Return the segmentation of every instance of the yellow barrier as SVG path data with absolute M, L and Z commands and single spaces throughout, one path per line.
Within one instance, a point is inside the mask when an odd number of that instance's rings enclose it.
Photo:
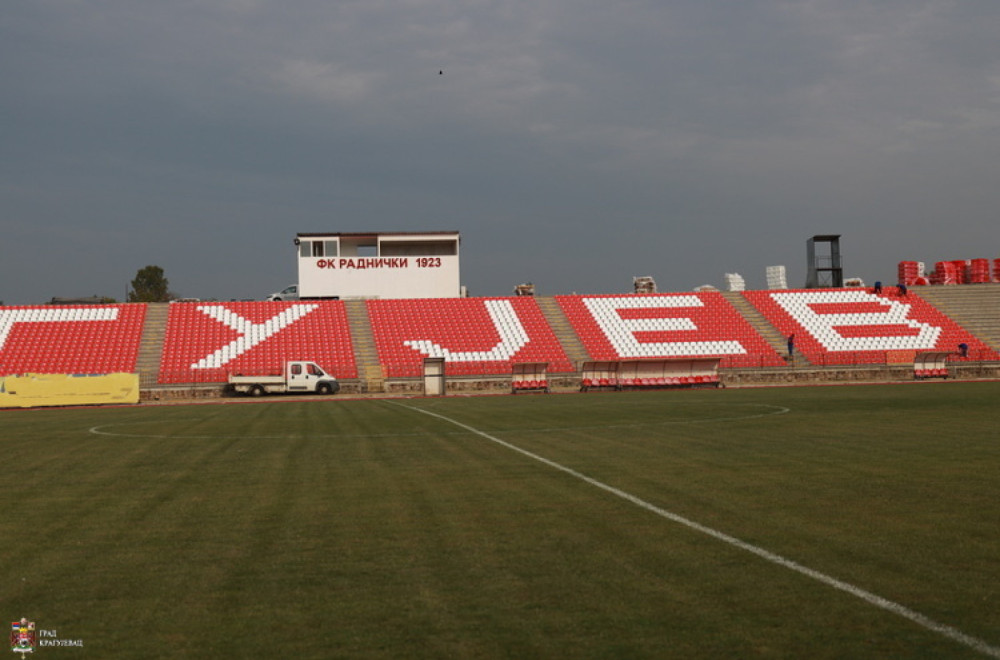
M 138 374 L 126 373 L 115 373 L 103 375 L 30 374 L 0 377 L 0 408 L 9 407 L 33 407 L 139 403 L 139 381 Z

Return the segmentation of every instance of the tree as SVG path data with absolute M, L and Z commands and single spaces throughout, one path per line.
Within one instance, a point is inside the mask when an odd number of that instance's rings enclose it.
M 128 294 L 128 302 L 167 302 L 173 297 L 168 288 L 168 280 L 164 276 L 164 271 L 160 266 L 149 265 L 137 271 L 136 277 L 131 283 L 132 290 Z

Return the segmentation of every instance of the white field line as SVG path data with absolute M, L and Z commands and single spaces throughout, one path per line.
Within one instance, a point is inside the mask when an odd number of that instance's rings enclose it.
M 1000 659 L 1000 648 L 963 632 L 951 626 L 939 623 L 905 606 L 848 583 L 805 566 L 774 553 L 654 505 L 636 496 L 592 478 L 573 469 L 507 442 L 464 423 L 435 412 L 391 401 L 386 401 L 391 404 L 440 419 L 522 455 L 567 474 L 671 521 L 685 526 L 783 567 L 856 597 L 872 605 L 886 610 L 911 621 L 922 627 L 966 646 L 985 655 Z

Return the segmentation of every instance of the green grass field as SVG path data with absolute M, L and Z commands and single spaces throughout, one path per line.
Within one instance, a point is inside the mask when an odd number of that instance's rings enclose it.
M 59 639 L 83 640 L 83 649 L 38 649 L 38 657 L 87 658 L 333 658 L 337 657 L 510 658 L 886 658 L 981 657 L 1000 653 L 1000 383 L 939 384 L 376 400 L 280 398 L 235 404 L 0 411 L 4 506 L 0 519 L 0 612 L 11 621 L 27 616 Z M 922 624 L 682 522 L 690 521 L 926 616 Z

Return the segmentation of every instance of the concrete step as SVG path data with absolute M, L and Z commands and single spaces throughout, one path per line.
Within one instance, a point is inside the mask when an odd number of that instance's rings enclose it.
M 720 292 L 767 342 L 780 356 L 787 356 L 787 338 L 759 311 L 738 291 Z M 812 364 L 802 352 L 797 352 L 793 355 L 794 365 L 799 366 L 807 366 Z
M 579 369 L 581 364 L 591 359 L 589 353 L 578 337 L 572 325 L 555 299 L 551 297 L 538 297 L 536 301 L 549 326 L 553 331 L 563 350 L 575 368 Z
M 169 303 L 147 303 L 145 317 L 136 367 L 140 377 L 140 384 L 145 387 L 154 385 L 158 382 L 160 365 L 169 310 Z
M 973 284 L 971 285 L 948 285 L 915 287 L 911 290 L 995 350 L 1000 350 L 1000 284 Z
M 351 300 L 344 303 L 351 335 L 355 362 L 363 392 L 379 392 L 384 391 L 384 371 L 380 363 L 373 333 L 368 314 L 366 301 L 361 300 Z

